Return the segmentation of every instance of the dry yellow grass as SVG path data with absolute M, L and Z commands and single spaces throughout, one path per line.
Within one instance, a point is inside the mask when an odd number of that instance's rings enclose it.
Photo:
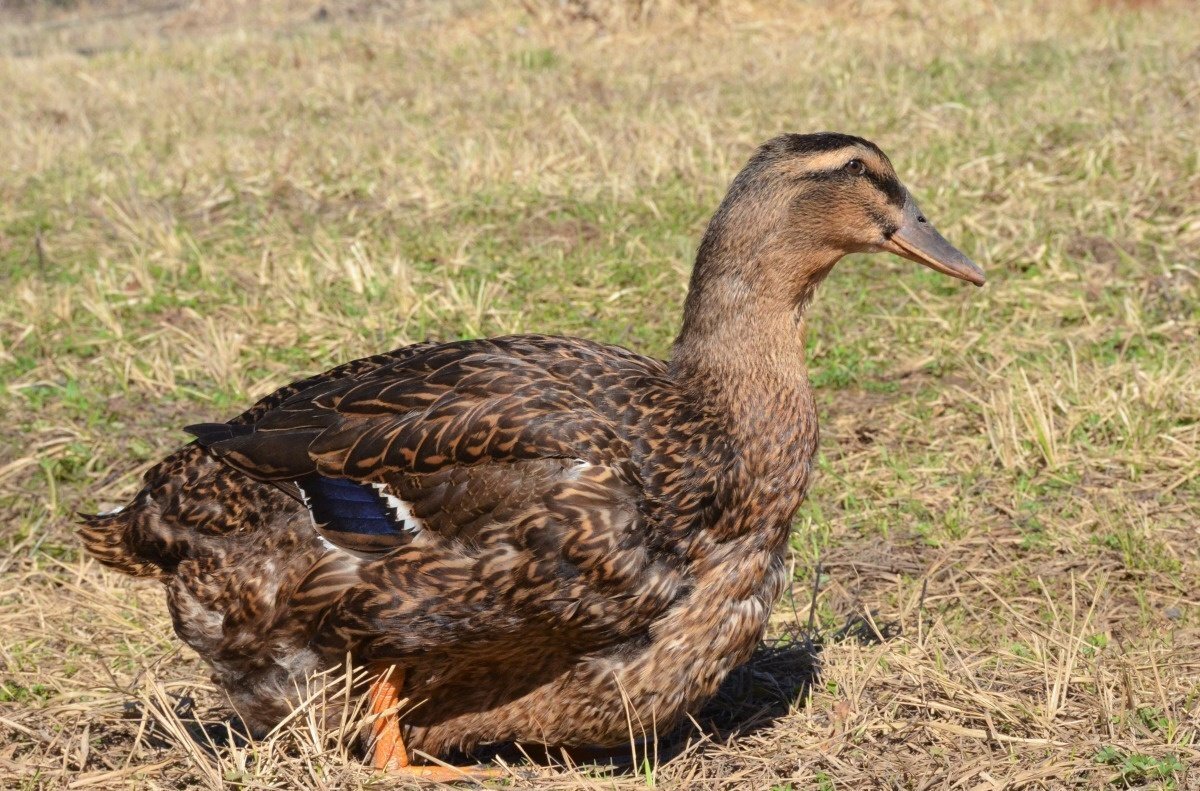
M 1200 127 L 1200 54 L 1187 4 L 834 2 L 347 2 L 46 6 L 0 10 L 0 414 L 0 786 L 16 788 L 351 788 L 388 784 L 354 761 L 350 734 L 320 732 L 305 710 L 267 742 L 211 748 L 225 710 L 198 660 L 175 641 L 159 591 L 107 572 L 76 551 L 71 513 L 122 502 L 150 462 L 185 440 L 177 426 L 226 416 L 272 387 L 343 360 L 418 340 L 533 330 L 583 335 L 664 354 L 673 334 L 694 242 L 731 176 L 755 144 L 781 130 L 844 129 L 879 141 L 940 228 L 989 270 L 988 287 L 968 291 L 900 260 L 856 258 L 843 262 L 814 305 L 810 343 L 824 426 L 820 478 L 795 527 L 795 595 L 779 605 L 776 635 L 794 638 L 810 625 L 821 650 L 786 639 L 735 676 L 696 725 L 625 767 L 514 765 L 513 786 L 547 788 L 1200 788 Z

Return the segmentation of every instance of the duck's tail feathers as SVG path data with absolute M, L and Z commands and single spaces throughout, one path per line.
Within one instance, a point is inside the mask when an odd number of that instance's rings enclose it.
M 137 505 L 100 514 L 77 514 L 80 520 L 79 535 L 87 551 L 105 565 L 132 576 L 148 578 L 162 578 L 164 574 L 162 567 L 139 555 L 134 549 L 135 514 Z
M 225 423 L 202 423 L 185 426 L 182 430 L 196 437 L 201 445 L 207 448 L 216 443 L 252 434 L 254 430 L 253 426 Z

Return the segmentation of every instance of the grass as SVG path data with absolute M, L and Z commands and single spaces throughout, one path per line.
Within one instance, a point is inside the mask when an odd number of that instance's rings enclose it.
M 582 335 L 664 355 L 674 334 L 693 247 L 707 217 L 752 146 L 781 130 L 845 129 L 880 142 L 935 223 L 989 271 L 985 290 L 968 289 L 896 258 L 849 258 L 825 284 L 811 313 L 810 351 L 824 425 L 819 478 L 794 530 L 795 593 L 777 608 L 776 636 L 811 623 L 822 638 L 819 683 L 796 695 L 804 652 L 766 648 L 701 718 L 699 736 L 675 755 L 646 754 L 615 774 L 587 765 L 524 768 L 514 785 L 547 788 L 1200 788 L 1200 564 L 1196 533 L 1200 520 L 1200 158 L 1195 143 L 1200 63 L 1186 3 L 860 3 L 619 2 L 402 4 L 349 0 L 324 4 L 33 5 L 1 11 L 0 67 L 0 414 L 0 786 L 18 788 L 358 788 L 378 782 L 346 752 L 347 734 L 325 734 L 303 715 L 266 742 L 209 750 L 204 741 L 226 711 L 198 659 L 175 641 L 159 590 L 109 573 L 78 553 L 71 515 L 124 502 L 149 464 L 185 440 L 180 425 L 225 417 L 277 385 L 344 360 L 418 340 L 533 330 Z

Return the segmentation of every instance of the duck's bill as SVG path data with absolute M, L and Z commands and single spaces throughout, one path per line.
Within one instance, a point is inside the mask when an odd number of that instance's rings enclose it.
M 906 202 L 901 225 L 882 246 L 884 250 L 924 265 L 938 272 L 981 286 L 985 283 L 985 276 L 982 270 L 970 259 L 946 240 L 922 214 L 910 195 Z

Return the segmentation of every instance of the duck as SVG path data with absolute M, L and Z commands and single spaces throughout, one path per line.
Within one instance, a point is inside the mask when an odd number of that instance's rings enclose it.
M 817 411 L 805 361 L 805 315 L 815 291 L 839 260 L 851 253 L 891 253 L 977 286 L 985 284 L 982 270 L 934 229 L 880 147 L 859 136 L 826 132 L 782 134 L 759 146 L 733 180 L 699 241 L 677 338 L 666 361 L 591 339 L 534 334 L 417 344 L 340 365 L 281 388 L 230 420 L 187 426 L 194 440 L 146 471 L 142 488 L 125 508 L 81 519 L 81 544 L 105 566 L 162 584 L 175 633 L 211 667 L 213 677 L 250 733 L 264 733 L 298 706 L 308 678 L 351 660 L 372 679 L 360 688 L 371 720 L 364 757 L 380 770 L 425 779 L 454 779 L 454 766 L 416 763 L 415 752 L 436 758 L 505 743 L 596 747 L 629 744 L 630 729 L 661 732 L 699 708 L 763 638 L 771 610 L 788 582 L 786 556 L 790 525 L 809 488 L 818 441 Z

